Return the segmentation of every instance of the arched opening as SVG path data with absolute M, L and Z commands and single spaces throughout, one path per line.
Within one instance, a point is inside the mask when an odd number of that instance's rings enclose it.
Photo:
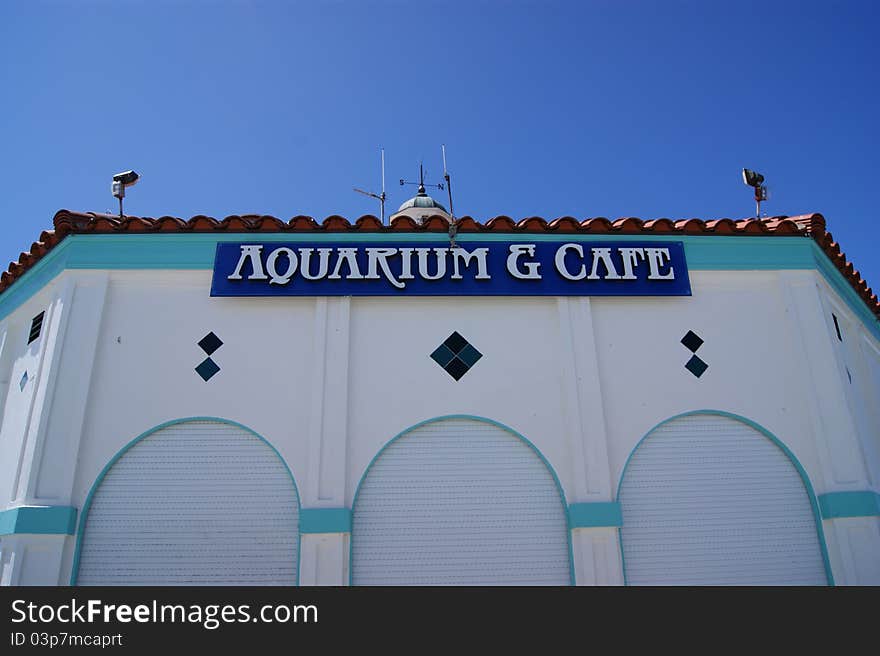
M 390 441 L 369 466 L 359 486 L 353 508 L 352 551 L 352 584 L 357 585 L 566 585 L 571 583 L 570 547 L 565 504 L 557 478 L 536 449 L 520 435 L 496 423 L 473 417 L 446 417 L 419 424 Z
M 299 541 L 299 498 L 293 478 L 279 454 L 263 438 L 243 426 L 222 420 L 201 418 L 167 423 L 136 438 L 109 463 L 92 487 L 81 518 L 72 582 L 81 585 L 293 585 L 297 584 Z
M 626 465 L 617 494 L 624 519 L 620 534 L 627 584 L 640 585 L 824 585 L 829 582 L 826 559 L 811 489 L 804 473 L 785 446 L 766 431 L 745 420 L 724 413 L 700 412 L 676 417 L 657 426 L 637 446 Z

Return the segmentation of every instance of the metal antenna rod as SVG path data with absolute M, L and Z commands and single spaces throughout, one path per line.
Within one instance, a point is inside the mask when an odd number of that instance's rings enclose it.
M 380 202 L 381 222 L 383 226 L 385 223 L 385 214 L 384 207 L 386 195 L 385 190 L 385 161 L 384 148 L 381 148 L 381 167 L 382 185 L 382 189 L 380 198 Z
M 445 144 L 441 144 L 444 172 L 444 178 L 446 183 L 448 194 L 449 205 L 450 215 L 454 221 L 454 213 L 452 201 L 451 182 L 449 174 L 447 169 L 445 148 Z
M 447 168 L 445 148 L 445 144 L 441 144 L 444 173 L 444 177 L 448 194 L 450 219 L 449 235 L 450 239 L 450 248 L 456 248 L 455 239 L 457 232 L 457 223 L 455 217 L 452 200 L 451 181 Z
M 367 191 L 354 187 L 353 190 L 364 195 L 377 199 L 380 203 L 380 214 L 382 226 L 385 222 L 385 213 L 384 206 L 386 197 L 385 188 L 385 177 L 384 154 L 384 148 L 380 149 L 381 155 L 381 169 L 382 191 L 380 195 L 369 191 Z

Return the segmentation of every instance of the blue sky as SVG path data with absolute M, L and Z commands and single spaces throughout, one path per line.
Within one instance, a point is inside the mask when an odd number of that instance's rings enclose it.
M 379 146 L 385 147 L 390 209 L 413 193 L 396 185 L 399 178 L 414 179 L 422 159 L 433 182 L 441 179 L 440 143 L 446 143 L 456 211 L 484 221 L 496 215 L 557 217 L 742 218 L 755 213 L 751 192 L 740 180 L 742 166 L 763 172 L 771 191 L 767 215 L 822 212 L 835 238 L 875 290 L 880 289 L 880 221 L 877 210 L 880 98 L 880 3 L 872 2 L 501 1 L 441 2 L 122 2 L 8 0 L 0 5 L 0 139 L 4 155 L 0 161 L 0 258 L 4 265 L 48 228 L 56 210 L 118 211 L 109 187 L 112 173 L 133 168 L 143 177 L 126 195 L 126 213 L 139 216 L 260 214 L 356 217 L 378 211 L 376 202 L 352 192 L 353 186 L 379 190 Z

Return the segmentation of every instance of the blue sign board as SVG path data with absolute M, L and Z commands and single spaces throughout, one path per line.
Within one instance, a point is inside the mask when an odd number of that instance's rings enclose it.
M 520 295 L 579 296 L 583 295 L 648 296 L 691 295 L 683 244 L 675 241 L 663 242 L 531 242 L 525 240 L 505 242 L 464 242 L 451 249 L 448 242 L 424 243 L 346 243 L 220 242 L 216 247 L 211 296 L 511 296 Z

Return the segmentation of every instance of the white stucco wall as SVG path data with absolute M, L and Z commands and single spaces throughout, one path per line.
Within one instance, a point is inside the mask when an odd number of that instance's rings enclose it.
M 418 422 L 450 414 L 482 416 L 512 428 L 533 443 L 557 474 L 568 503 L 614 500 L 625 462 L 640 439 L 658 423 L 684 412 L 708 409 L 741 415 L 771 432 L 793 452 L 817 493 L 879 489 L 880 469 L 880 345 L 819 275 L 812 271 L 690 271 L 693 297 L 565 298 L 211 298 L 209 271 L 65 271 L 0 324 L 0 399 L 5 403 L 0 436 L 0 509 L 26 505 L 67 505 L 82 509 L 92 485 L 110 459 L 131 440 L 166 421 L 188 417 L 218 417 L 244 424 L 274 445 L 295 477 L 303 508 L 351 508 L 358 483 L 372 459 L 391 438 Z M 14 535 L 0 541 L 0 582 L 12 584 L 67 584 L 73 562 L 75 537 Z M 864 517 L 822 521 L 836 583 L 880 584 L 880 520 Z M 579 584 L 619 584 L 624 582 L 616 528 L 572 530 L 575 577 Z M 348 534 L 302 535 L 300 583 L 337 585 L 348 582 Z M 428 355 L 456 330 L 484 355 L 460 381 L 454 381 Z M 222 370 L 206 383 L 193 370 L 206 356 L 196 343 L 211 330 L 225 343 L 211 357 Z M 683 367 L 692 354 L 679 341 L 691 329 L 705 341 L 697 355 L 710 366 L 699 380 Z M 31 318 L 46 309 L 42 338 L 24 348 Z M 837 341 L 830 314 L 833 310 L 846 336 Z M 31 378 L 22 391 L 18 383 L 25 369 Z

